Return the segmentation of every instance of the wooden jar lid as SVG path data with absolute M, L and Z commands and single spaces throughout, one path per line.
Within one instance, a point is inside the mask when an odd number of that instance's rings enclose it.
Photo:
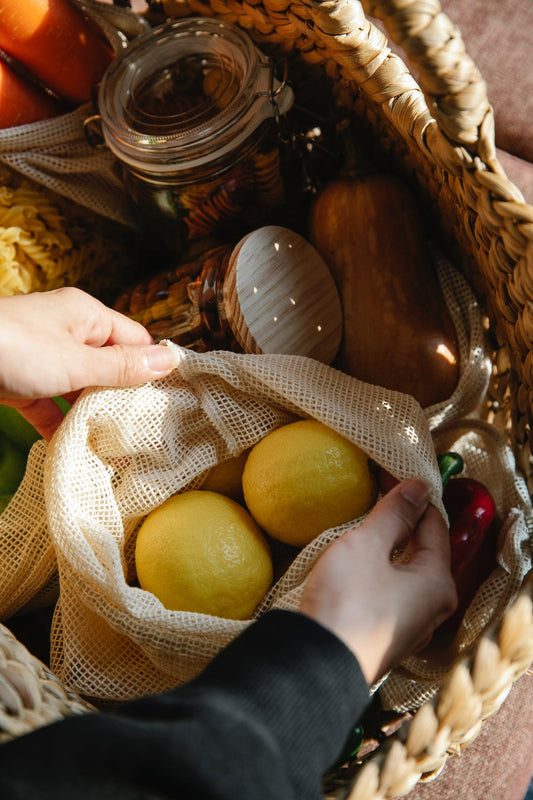
M 318 252 L 306 239 L 289 229 L 277 226 L 265 226 L 246 235 L 236 246 L 231 255 L 224 282 L 223 298 L 224 310 L 233 333 L 245 353 L 276 353 L 304 355 L 328 364 L 332 362 L 340 345 L 342 333 L 342 312 L 340 299 L 332 275 Z

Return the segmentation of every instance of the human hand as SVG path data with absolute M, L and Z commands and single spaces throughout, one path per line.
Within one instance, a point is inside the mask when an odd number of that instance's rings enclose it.
M 0 403 L 13 406 L 48 440 L 63 419 L 63 414 L 51 398 L 64 395 L 71 403 L 86 386 L 131 386 L 165 376 L 172 370 L 174 363 L 171 349 L 154 344 L 151 336 L 142 325 L 111 309 L 90 295 L 76 288 L 67 287 L 47 292 L 0 298 Z
M 354 652 L 369 685 L 414 652 L 428 643 L 434 631 L 454 610 L 457 604 L 456 588 L 450 570 L 449 535 L 447 525 L 438 510 L 428 502 L 429 490 L 423 480 L 411 479 L 399 483 L 378 502 L 361 525 L 346 532 L 321 555 L 311 572 L 304 589 L 300 610 L 336 634 Z M 390 561 L 393 551 L 409 539 L 410 560 L 403 564 L 394 564 Z

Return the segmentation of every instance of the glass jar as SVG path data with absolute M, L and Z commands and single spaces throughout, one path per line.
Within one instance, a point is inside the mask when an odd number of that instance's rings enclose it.
M 180 253 L 190 241 L 222 232 L 234 240 L 245 230 L 260 224 L 272 208 L 283 203 L 284 193 L 276 120 L 287 112 L 293 103 L 292 89 L 274 78 L 272 64 L 241 29 L 221 20 L 209 18 L 186 18 L 162 25 L 136 39 L 113 62 L 103 78 L 98 97 L 103 134 L 107 145 L 123 166 L 124 180 L 141 227 L 148 228 L 165 247 Z
M 145 283 L 141 282 L 123 291 L 114 304 L 115 309 L 141 323 L 149 332 L 156 343 L 168 338 L 177 344 L 201 352 L 216 349 L 223 349 L 238 352 L 242 350 L 231 330 L 224 311 L 222 295 L 225 276 L 233 248 L 231 244 L 217 246 L 195 258 L 170 270 L 161 272 Z
M 315 248 L 300 235 L 284 227 L 267 225 L 248 233 L 238 243 L 220 245 L 169 270 L 164 271 L 123 291 L 114 304 L 115 309 L 141 323 L 158 343 L 164 338 L 199 352 L 218 349 L 249 353 L 294 353 L 331 364 L 338 350 L 342 334 L 342 311 L 340 299 L 332 274 Z

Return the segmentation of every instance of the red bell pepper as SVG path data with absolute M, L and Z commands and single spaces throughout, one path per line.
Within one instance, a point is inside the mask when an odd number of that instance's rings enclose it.
M 450 532 L 451 563 L 452 573 L 458 577 L 462 574 L 468 564 L 475 556 L 488 532 L 495 515 L 496 510 L 494 500 L 484 485 L 478 481 L 468 477 L 458 477 L 448 483 L 443 494 L 443 502 L 449 518 Z
M 458 598 L 457 610 L 440 627 L 436 638 L 442 642 L 442 638 L 450 640 L 454 635 L 467 609 L 482 583 L 486 580 L 497 565 L 497 539 L 496 508 L 493 498 L 485 485 L 475 479 L 466 477 L 455 477 L 463 468 L 463 460 L 458 454 L 451 452 L 438 456 L 443 486 L 443 503 L 449 518 L 451 569 L 456 586 Z
M 443 501 L 449 517 L 450 532 L 451 568 L 458 595 L 458 607 L 452 616 L 444 623 L 445 629 L 455 631 L 480 586 L 497 566 L 497 532 L 495 503 L 487 488 L 480 482 L 472 478 L 458 477 L 450 481 L 444 490 Z
M 496 507 L 493 498 L 485 485 L 472 478 L 456 476 L 463 470 L 463 459 L 458 453 L 450 452 L 437 456 L 443 485 L 443 503 L 449 517 L 449 526 L 452 574 L 456 585 L 458 597 L 458 608 L 441 628 L 450 632 L 456 629 L 479 587 L 497 565 L 496 555 L 497 549 Z M 381 468 L 378 478 L 381 490 L 387 493 L 398 481 L 390 474 Z

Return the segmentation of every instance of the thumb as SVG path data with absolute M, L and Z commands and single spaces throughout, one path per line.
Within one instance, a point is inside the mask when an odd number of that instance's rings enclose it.
M 372 531 L 372 536 L 383 552 L 389 555 L 397 547 L 411 536 L 428 508 L 430 491 L 428 485 L 419 478 L 405 480 L 399 483 L 379 500 L 370 512 L 365 522 L 365 528 Z
M 112 386 L 130 386 L 151 381 L 168 375 L 175 366 L 174 355 L 171 348 L 161 345 L 154 345 L 146 347 L 131 345 L 116 344 L 102 347 L 96 347 L 86 346 L 85 373 L 81 377 L 79 389 L 89 385 Z

